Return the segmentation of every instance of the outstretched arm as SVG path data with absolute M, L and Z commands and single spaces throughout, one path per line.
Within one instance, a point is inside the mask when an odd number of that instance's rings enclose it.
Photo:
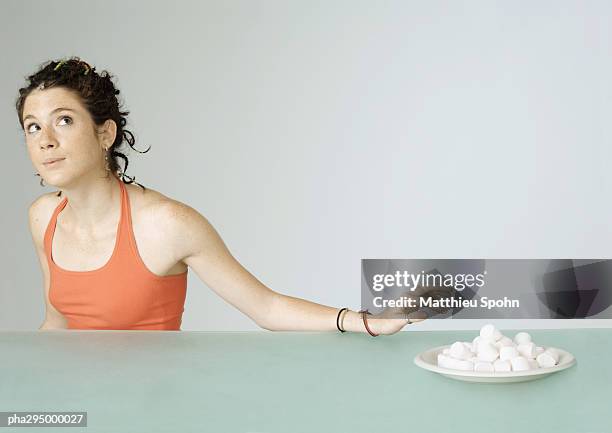
M 178 261 L 182 261 L 196 272 L 201 280 L 222 298 L 249 317 L 259 326 L 267 330 L 280 331 L 336 331 L 336 320 L 339 309 L 278 293 L 263 284 L 240 264 L 232 255 L 217 232 L 207 219 L 192 208 L 177 201 L 169 200 L 158 206 L 160 221 L 164 221 L 165 230 L 170 230 L 171 246 Z M 373 332 L 383 334 L 393 334 L 405 325 L 420 319 L 395 319 L 372 316 L 368 316 L 368 325 Z M 353 311 L 348 311 L 343 316 L 342 324 L 346 331 L 359 332 L 366 332 L 361 315 Z
M 267 329 L 286 331 L 337 331 L 336 321 L 340 309 L 315 303 L 302 299 L 281 294 L 277 294 L 270 310 L 273 325 Z M 392 334 L 398 331 L 407 324 L 422 321 L 425 317 L 419 312 L 414 312 L 401 319 L 402 311 L 389 309 L 381 315 L 368 315 L 367 320 L 370 330 L 376 334 Z M 341 315 L 341 326 L 345 331 L 356 332 L 367 332 L 361 313 L 349 310 Z

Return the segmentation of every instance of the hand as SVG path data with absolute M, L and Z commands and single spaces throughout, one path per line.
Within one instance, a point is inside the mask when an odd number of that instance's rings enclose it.
M 407 307 L 386 307 L 381 314 L 367 315 L 368 326 L 373 333 L 381 335 L 390 335 L 395 333 L 402 329 L 405 325 L 420 322 L 433 315 L 447 312 L 449 308 L 428 308 L 429 312 L 424 311 L 416 307 L 411 308 Z M 403 292 L 396 299 L 403 298 L 413 298 L 417 306 L 420 298 L 430 298 L 437 299 L 452 296 L 453 292 L 453 288 L 439 287 L 427 287 L 419 286 L 414 290 Z
M 391 335 L 399 331 L 407 324 L 413 324 L 425 320 L 427 317 L 426 313 L 419 311 L 413 311 L 409 313 L 402 313 L 398 314 L 398 310 L 403 310 L 400 308 L 386 308 L 382 313 L 375 315 L 367 315 L 366 319 L 369 327 L 372 332 L 379 335 Z
M 441 313 L 445 311 L 434 309 L 428 313 L 416 307 L 386 307 L 381 314 L 372 315 L 368 315 L 367 319 L 369 328 L 373 333 L 381 335 L 390 335 L 395 333 L 402 329 L 405 325 L 422 321 L 428 318 L 430 313 Z M 414 290 L 401 293 L 396 299 L 406 298 L 413 299 L 417 306 L 419 302 L 419 298 L 424 297 L 429 297 L 438 298 L 451 295 L 452 293 L 449 289 L 431 288 L 427 288 L 420 286 Z

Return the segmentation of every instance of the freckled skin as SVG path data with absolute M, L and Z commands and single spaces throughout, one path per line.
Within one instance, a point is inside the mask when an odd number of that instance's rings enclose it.
M 88 178 L 97 178 L 107 176 L 104 164 L 104 149 L 111 146 L 116 136 L 116 123 L 109 119 L 101 127 L 97 127 L 78 96 L 74 91 L 59 87 L 52 87 L 44 90 L 35 90 L 25 99 L 23 112 L 25 141 L 29 156 L 36 171 L 41 174 L 46 184 L 61 188 L 68 188 L 78 182 L 82 182 Z M 49 169 L 43 165 L 43 159 L 57 156 L 71 160 L 64 170 Z M 51 113 L 57 107 L 65 107 L 74 110 Z M 36 118 L 25 118 L 31 114 Z
M 39 211 L 34 217 L 43 232 L 52 211 L 66 196 L 70 202 L 58 217 L 56 234 L 54 241 L 58 263 L 64 264 L 67 269 L 78 270 L 94 269 L 106 263 L 114 246 L 117 226 L 120 214 L 120 193 L 116 178 L 107 171 L 104 156 L 116 137 L 116 125 L 111 119 L 97 127 L 76 91 L 60 87 L 51 87 L 43 90 L 36 89 L 25 99 L 23 109 L 24 138 L 27 151 L 34 169 L 41 175 L 47 185 L 56 187 L 62 191 L 62 197 L 56 197 L 56 192 L 42 195 L 36 207 Z M 172 200 L 149 188 L 145 192 L 140 186 L 126 185 L 130 199 L 133 231 L 141 254 L 148 268 L 157 275 L 169 275 L 184 272 L 188 266 L 166 252 L 164 245 L 171 244 L 171 240 L 162 236 L 167 230 L 155 215 L 156 203 Z M 51 157 L 61 157 L 66 159 L 54 168 L 43 165 L 44 160 Z M 56 111 L 60 107 L 70 109 Z

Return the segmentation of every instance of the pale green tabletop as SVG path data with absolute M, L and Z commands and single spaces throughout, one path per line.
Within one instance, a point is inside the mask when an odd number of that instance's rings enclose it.
M 472 339 L 478 331 L 440 332 L 412 331 L 374 338 L 366 334 L 347 333 L 253 332 L 86 331 L 0 332 L 0 411 L 88 411 L 88 426 L 77 428 L 0 428 L 0 433 L 11 431 L 124 432 L 250 432 L 254 433 L 323 432 L 501 432 L 608 433 L 612 431 L 612 414 L 609 390 L 611 385 L 612 329 L 529 330 L 537 344 L 562 348 L 574 354 L 578 363 L 569 369 L 532 382 L 501 384 L 470 383 L 453 380 L 419 368 L 412 362 L 415 354 L 433 347 Z M 516 331 L 501 330 L 508 336 Z

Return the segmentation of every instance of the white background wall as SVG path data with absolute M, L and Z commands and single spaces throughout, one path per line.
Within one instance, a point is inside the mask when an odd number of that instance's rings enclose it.
M 29 1 L 1 2 L 0 45 L 4 57 L 0 93 L 0 131 L 4 152 L 0 300 L 0 329 L 37 329 L 44 317 L 42 278 L 27 226 L 27 206 L 42 192 L 28 157 L 14 107 L 18 87 L 46 60 L 75 55 L 115 75 L 139 149 L 153 148 L 147 155 L 131 154 L 129 172 L 142 184 L 194 207 L 210 220 L 238 260 L 265 284 L 279 292 L 333 306 L 360 309 L 360 258 L 609 258 L 612 245 L 610 186 L 612 89 L 611 30 L 612 3 L 604 1 L 255 1 L 154 3 L 141 1 L 61 2 Z M 183 330 L 257 330 L 256 325 L 209 289 L 190 271 Z M 509 323 L 517 327 L 609 326 L 610 320 L 539 321 Z M 412 329 L 477 328 L 478 321 L 429 320 Z

